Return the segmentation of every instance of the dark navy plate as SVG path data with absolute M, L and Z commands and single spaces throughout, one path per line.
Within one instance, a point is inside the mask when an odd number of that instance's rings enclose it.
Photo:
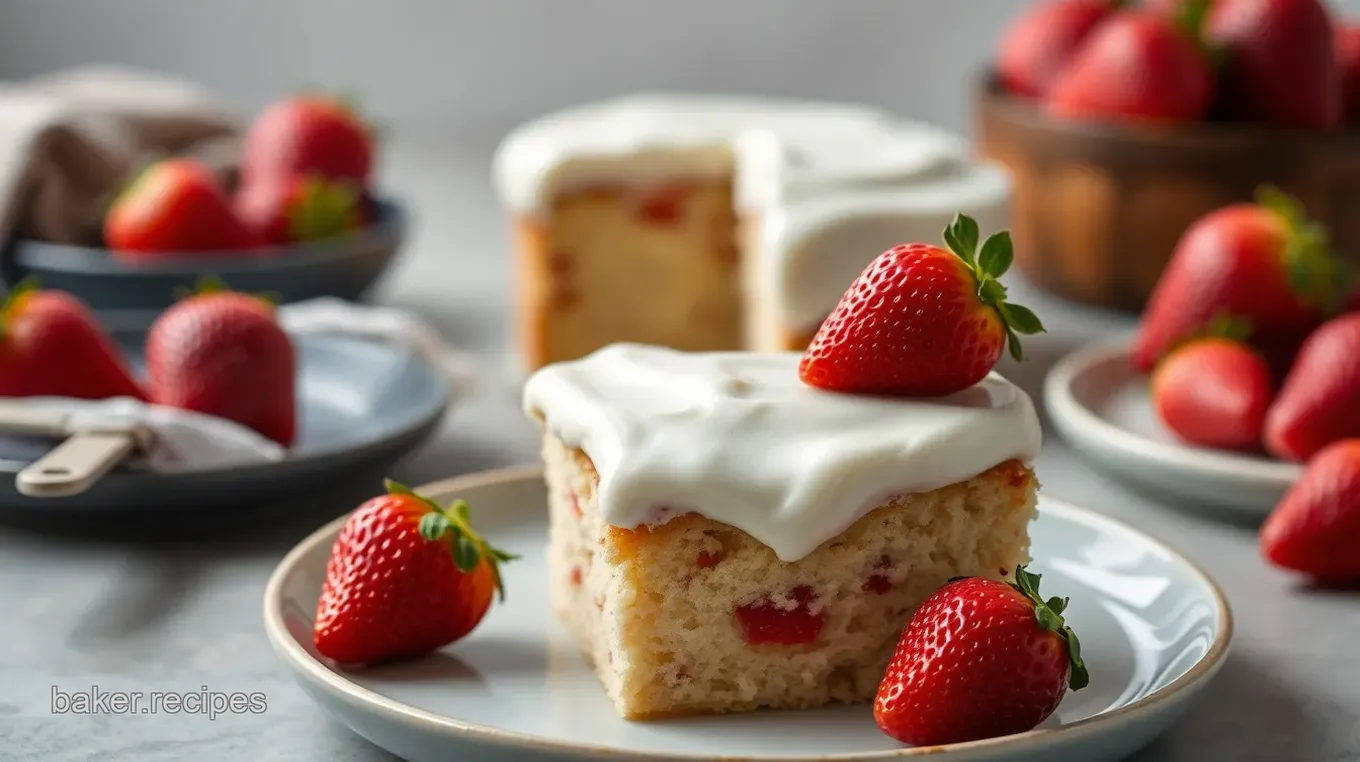
M 391 201 L 374 201 L 374 225 L 345 238 L 248 253 L 185 254 L 157 262 L 131 263 L 118 259 L 105 249 L 19 240 L 6 253 L 0 273 L 7 287 L 29 276 L 36 276 L 44 288 L 64 290 L 76 295 L 100 313 L 121 315 L 115 324 L 131 326 L 139 322 L 131 316 L 144 317 L 143 325 L 176 300 L 180 289 L 193 286 L 202 275 L 216 275 L 234 290 L 273 293 L 284 303 L 331 295 L 355 302 L 376 283 L 396 256 L 408 225 L 402 208 Z
M 434 431 L 452 400 L 449 383 L 439 369 L 404 348 L 350 337 L 320 336 L 299 338 L 299 437 L 287 461 L 253 467 L 156 475 L 124 468 L 104 476 L 89 492 L 67 498 L 29 498 L 16 492 L 13 476 L 56 444 L 50 441 L 0 436 L 0 511 L 45 512 L 78 509 L 190 510 L 231 504 L 244 505 L 322 489 L 357 471 L 379 471 L 426 440 Z M 140 364 L 140 353 L 129 346 L 129 356 Z

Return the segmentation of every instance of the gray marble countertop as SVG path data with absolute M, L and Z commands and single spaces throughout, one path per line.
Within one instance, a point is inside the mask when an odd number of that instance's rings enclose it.
M 275 563 L 291 545 L 329 517 L 345 512 L 365 496 L 363 487 L 269 509 L 274 519 L 238 522 L 230 511 L 194 542 L 161 537 L 154 527 L 138 528 L 133 538 L 75 536 L 31 527 L 0 527 L 0 761 L 180 762 L 187 759 L 268 761 L 389 762 L 394 758 L 332 722 L 304 696 L 277 662 L 260 624 L 261 592 Z M 1192 555 L 1223 585 L 1234 608 L 1239 627 L 1229 660 L 1189 716 L 1136 760 L 1315 761 L 1360 759 L 1360 594 L 1311 591 L 1258 561 L 1255 528 L 1143 498 L 1087 469 L 1052 433 L 1036 465 L 1046 493 L 1123 519 Z M 396 144 L 386 158 L 384 182 L 412 207 L 415 232 L 404 258 L 375 296 L 380 302 L 412 308 L 486 363 L 484 383 L 447 418 L 435 439 L 394 468 L 391 476 L 412 484 L 536 458 L 535 432 L 519 413 L 508 341 L 509 271 L 504 227 L 489 186 L 489 144 Z M 89 691 L 93 686 L 105 691 L 259 691 L 267 697 L 266 712 L 240 715 L 54 715 L 52 691 Z M 1026 340 L 1031 361 L 1002 369 L 1038 398 L 1044 370 L 1065 353 L 1087 341 L 1132 327 L 1129 319 L 1051 301 L 1017 285 L 1012 292 L 1046 319 L 1050 333 Z

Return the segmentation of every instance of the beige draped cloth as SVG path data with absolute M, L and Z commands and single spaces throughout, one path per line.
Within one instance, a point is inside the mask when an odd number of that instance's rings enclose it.
M 103 216 L 110 201 L 143 167 L 160 158 L 173 155 L 198 157 L 219 171 L 226 183 L 233 179 L 241 123 L 236 114 L 199 86 L 157 73 L 114 67 L 89 67 L 54 73 L 25 81 L 0 83 L 0 246 L 14 236 L 68 244 L 94 244 L 99 242 Z

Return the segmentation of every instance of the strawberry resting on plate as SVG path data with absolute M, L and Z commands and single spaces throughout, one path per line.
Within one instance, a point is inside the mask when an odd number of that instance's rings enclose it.
M 87 399 L 122 397 L 145 399 L 145 395 L 114 343 L 85 304 L 66 292 L 39 289 L 31 281 L 14 286 L 0 308 L 0 397 L 53 396 Z
M 1265 421 L 1265 444 L 1271 453 L 1286 460 L 1305 461 L 1326 446 L 1340 439 L 1360 437 L 1360 314 L 1348 314 L 1329 321 L 1313 332 L 1303 344 Z
M 209 283 L 198 293 L 180 301 L 161 314 L 149 329 L 145 349 L 151 398 L 154 403 L 180 408 L 235 421 L 287 447 L 293 443 L 296 430 L 296 358 L 293 342 L 277 321 L 274 305 L 259 296 L 216 289 Z
M 314 644 L 321 654 L 343 664 L 367 664 L 423 654 L 451 643 L 469 634 L 485 616 L 497 591 L 504 596 L 499 564 L 517 557 L 492 546 L 471 527 L 468 503 L 457 501 L 445 508 L 392 481 L 386 483 L 388 493 L 367 501 L 350 516 L 333 545 L 318 605 L 314 629 Z
M 1192 444 L 1223 449 L 1260 450 L 1264 423 L 1273 392 L 1270 367 L 1258 352 L 1233 335 L 1216 335 L 1212 333 L 1189 341 L 1173 349 L 1157 366 L 1152 377 L 1151 392 L 1154 409 L 1162 423 L 1181 439 Z
M 852 284 L 815 335 L 799 364 L 799 376 L 805 384 L 837 392 L 914 396 L 941 396 L 961 391 L 981 381 L 995 367 L 1006 344 L 1013 358 L 1024 359 L 1017 334 L 1034 334 L 1044 330 L 1040 320 L 1028 308 L 1007 302 L 1007 293 L 999 278 L 1009 269 L 1014 255 L 1009 234 L 1004 231 L 989 236 L 979 247 L 979 228 L 972 218 L 959 214 L 943 234 L 950 250 L 923 243 L 903 244 L 880 254 Z
M 1090 683 L 1076 636 L 1062 618 L 1069 600 L 1055 597 L 1045 600 L 1039 595 L 1040 576 L 1018 566 L 1013 584 L 975 577 L 951 581 L 927 599 L 911 618 L 877 692 L 873 711 L 879 727 L 894 739 L 918 746 L 958 743 L 1019 733 L 1036 727 L 1054 712 L 1068 689 L 1080 690 Z
M 1263 555 L 1271 564 L 1308 575 L 1316 581 L 1327 583 L 1342 583 L 1360 580 L 1360 477 L 1360 439 L 1348 439 L 1333 443 L 1316 454 L 1308 463 L 1303 474 L 1262 526 L 1260 544 Z

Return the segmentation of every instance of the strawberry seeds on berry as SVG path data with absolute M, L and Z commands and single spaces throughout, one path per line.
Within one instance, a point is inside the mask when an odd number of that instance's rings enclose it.
M 458 500 L 445 507 L 389 479 L 385 484 L 387 492 L 364 503 L 347 519 L 332 548 L 316 613 L 313 640 L 319 653 L 342 664 L 367 664 L 423 654 L 465 637 L 482 621 L 497 595 L 505 599 L 500 564 L 518 557 L 492 546 L 472 527 L 468 503 Z
M 955 579 L 934 592 L 918 609 L 905 630 L 876 695 L 873 714 L 881 730 L 896 740 L 918 746 L 965 742 L 1029 731 L 1054 713 L 1067 690 L 1082 690 L 1091 680 L 1082 659 L 1078 639 L 1063 617 L 1069 599 L 1054 597 L 1044 600 L 1039 593 L 1040 575 L 1016 568 L 1013 583 L 976 577 Z
M 979 382 L 993 370 L 1005 346 L 1016 360 L 1024 359 L 1018 335 L 1043 332 L 1039 318 L 1027 308 L 1007 302 L 1007 290 L 999 280 L 1013 262 L 1013 246 L 1006 230 L 989 236 L 979 247 L 979 228 L 973 219 L 960 213 L 943 233 L 949 250 L 922 243 L 904 244 L 882 253 L 855 280 L 813 338 L 799 365 L 800 379 L 811 386 L 835 392 L 912 396 L 941 396 L 961 391 Z

